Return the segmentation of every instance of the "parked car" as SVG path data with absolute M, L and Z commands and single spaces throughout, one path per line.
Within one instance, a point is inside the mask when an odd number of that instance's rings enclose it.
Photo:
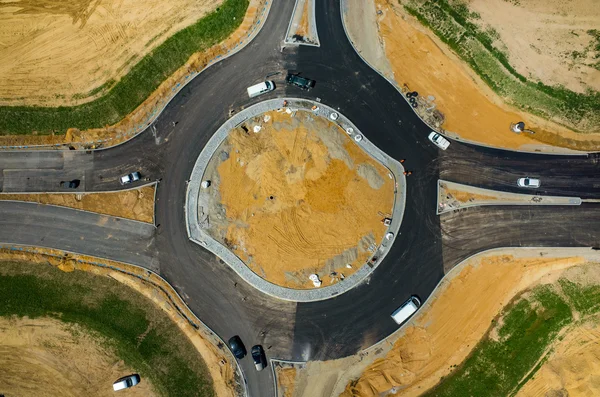
M 113 387 L 114 391 L 117 391 L 125 389 L 130 388 L 140 383 L 140 376 L 137 374 L 133 374 L 121 378 L 116 381 L 113 383 Z
M 449 147 L 450 143 L 446 138 L 439 134 L 434 131 L 430 133 L 428 137 L 430 141 L 440 148 L 440 149 L 445 150 Z
M 392 319 L 398 324 L 400 325 L 407 321 L 418 309 L 420 307 L 421 303 L 418 297 L 413 295 L 395 311 L 391 315 Z
M 256 345 L 252 347 L 251 352 L 252 357 L 255 365 L 256 370 L 259 371 L 263 370 L 266 366 L 267 364 L 266 357 L 264 351 L 264 350 L 261 345 Z
M 518 186 L 528 188 L 539 188 L 541 183 L 540 184 L 540 180 L 536 178 L 525 177 L 523 178 L 519 178 L 517 181 Z
M 302 77 L 297 74 L 288 73 L 287 78 L 286 76 L 286 81 L 288 84 L 296 86 L 302 89 L 303 89 L 307 90 L 314 87 L 315 85 L 315 81 L 307 78 Z
M 237 334 L 229 339 L 228 344 L 229 347 L 236 358 L 241 359 L 245 357 L 247 353 L 246 349 L 241 339 Z
M 72 189 L 74 189 L 78 188 L 80 184 L 80 180 L 78 179 L 73 179 L 75 180 L 67 181 L 61 181 L 60 183 L 60 187 Z
M 123 176 L 120 179 L 120 183 L 123 185 L 131 183 L 137 181 L 141 179 L 141 174 L 137 171 Z

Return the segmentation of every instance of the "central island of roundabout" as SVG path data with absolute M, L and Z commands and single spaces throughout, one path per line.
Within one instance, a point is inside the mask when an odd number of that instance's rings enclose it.
M 403 216 L 406 194 L 404 170 L 401 163 L 391 158 L 375 146 L 343 115 L 324 104 L 303 99 L 272 99 L 254 105 L 234 115 L 217 130 L 198 157 L 188 183 L 186 198 L 186 222 L 189 238 L 218 256 L 249 284 L 263 292 L 280 299 L 301 302 L 324 300 L 337 296 L 366 281 L 385 256 L 396 238 Z

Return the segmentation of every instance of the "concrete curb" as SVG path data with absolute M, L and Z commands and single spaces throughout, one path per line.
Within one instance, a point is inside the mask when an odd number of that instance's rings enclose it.
M 256 274 L 239 258 L 232 252 L 205 232 L 200 226 L 200 205 L 202 201 L 200 184 L 207 165 L 216 150 L 227 137 L 230 130 L 248 119 L 264 113 L 264 112 L 281 108 L 284 98 L 263 101 L 236 114 L 222 125 L 210 139 L 196 161 L 187 186 L 185 210 L 186 226 L 189 238 L 210 251 L 227 263 L 239 276 L 255 288 L 264 293 L 279 299 L 297 302 L 309 302 L 329 299 L 348 291 L 365 281 L 368 277 L 384 259 L 398 234 L 403 217 L 406 200 L 406 183 L 403 166 L 367 140 L 347 118 L 333 109 L 319 102 L 303 99 L 287 98 L 288 108 L 307 110 L 326 118 L 335 123 L 348 133 L 362 149 L 390 170 L 389 177 L 395 180 L 395 199 L 392 220 L 388 230 L 394 234 L 391 240 L 384 239 L 373 254 L 374 263 L 367 262 L 353 274 L 336 284 L 312 290 L 301 290 L 283 287 L 267 281 Z M 335 121 L 329 116 L 334 113 L 338 116 Z M 319 107 L 316 111 L 311 110 L 313 106 Z
M 305 1 L 311 1 L 312 6 L 309 12 L 310 19 L 309 24 L 309 29 L 311 37 L 315 38 L 316 43 L 306 42 L 301 42 L 293 41 L 292 38 L 293 35 L 291 31 L 297 13 L 299 9 L 298 5 L 301 0 L 295 0 L 294 10 L 290 19 L 284 40 L 284 44 L 297 46 L 302 45 L 317 47 L 320 47 L 320 41 L 318 36 L 318 32 L 316 27 L 315 4 L 315 0 L 302 0 Z M 304 10 L 300 10 L 301 13 Z
M 489 189 L 480 188 L 448 181 L 444 180 L 438 179 L 437 191 L 438 203 L 436 210 L 436 214 L 438 215 L 467 208 L 482 206 L 574 206 L 581 205 L 582 199 L 578 197 L 532 195 L 508 192 L 497 191 Z M 479 194 L 492 196 L 497 195 L 504 195 L 514 197 L 514 200 L 506 200 L 500 199 L 496 201 L 492 200 L 485 201 L 485 200 L 474 201 L 469 203 L 459 203 L 457 207 L 450 203 L 445 203 L 442 196 L 443 184 L 458 190 L 467 188 L 475 194 Z
M 148 129 L 155 120 L 161 115 L 164 110 L 180 91 L 188 85 L 193 79 L 212 66 L 232 56 L 247 46 L 258 34 L 261 30 L 268 16 L 272 4 L 272 0 L 266 0 L 261 15 L 257 17 L 258 21 L 247 35 L 246 40 L 242 40 L 230 50 L 228 50 L 225 56 L 218 55 L 201 70 L 187 75 L 183 83 L 179 82 L 172 88 L 171 93 L 164 103 L 158 104 L 156 109 L 148 114 L 144 122 L 133 129 L 133 132 L 124 133 L 118 134 L 114 137 L 96 141 L 86 142 L 77 142 L 78 145 L 103 144 L 117 138 L 122 138 L 124 135 L 129 137 L 123 141 L 113 145 L 96 149 L 76 149 L 77 151 L 98 150 L 105 150 L 119 146 L 127 142 Z M 60 150 L 64 150 L 71 144 L 67 143 L 61 144 L 37 145 L 26 146 L 22 145 L 8 146 L 0 146 L 2 150 L 54 148 Z
M 454 141 L 467 143 L 472 145 L 485 147 L 493 149 L 524 153 L 551 155 L 567 155 L 582 156 L 592 152 L 576 151 L 571 149 L 561 148 L 556 149 L 566 151 L 561 153 L 549 152 L 543 152 L 539 150 L 522 150 L 503 148 L 493 146 L 461 138 L 455 133 L 444 131 L 439 131 L 434 128 L 417 113 L 413 109 L 413 111 L 418 118 L 433 131 L 445 136 L 446 138 Z M 408 99 L 406 98 L 397 82 L 389 78 L 383 74 L 366 60 L 354 45 L 354 43 L 351 39 L 344 20 L 345 10 L 347 7 L 346 0 L 340 0 L 340 10 L 342 17 L 342 25 L 348 41 L 356 53 L 361 59 L 366 64 L 374 71 L 390 83 L 397 90 L 407 103 L 409 103 Z
M 120 272 L 137 278 L 143 281 L 150 283 L 167 295 L 172 304 L 180 315 L 186 319 L 190 325 L 196 329 L 204 328 L 204 330 L 209 336 L 217 339 L 225 346 L 227 346 L 226 342 L 200 319 L 195 314 L 187 305 L 183 299 L 169 282 L 168 282 L 158 274 L 146 268 L 133 264 L 122 262 L 118 262 L 141 269 L 153 275 L 166 286 L 166 288 L 151 280 L 142 277 L 136 274 L 123 269 L 98 262 L 92 262 L 79 259 L 73 259 L 78 262 L 105 268 Z M 61 256 L 46 253 L 41 253 L 31 249 L 33 247 L 13 244 L 9 244 L 0 242 L 0 248 L 3 248 L 15 251 L 37 254 L 42 254 L 57 257 Z M 239 377 L 244 381 L 243 390 L 244 388 L 244 396 L 248 397 L 248 391 L 246 385 L 246 381 L 238 362 L 227 347 L 220 349 L 216 349 L 223 351 L 224 355 L 228 356 L 230 362 L 235 364 Z M 40 246 L 39 248 L 49 249 L 75 255 L 82 255 L 92 257 L 91 255 L 79 254 L 74 252 L 52 248 L 48 248 Z M 182 308 L 183 307 L 195 318 L 190 318 Z M 108 260 L 112 263 L 117 261 Z

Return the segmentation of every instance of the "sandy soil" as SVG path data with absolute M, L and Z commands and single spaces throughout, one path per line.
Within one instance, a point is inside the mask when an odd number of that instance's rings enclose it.
M 309 32 L 309 8 L 310 0 L 305 0 L 302 12 L 302 16 L 295 34 L 303 37 L 307 35 Z
M 102 346 L 102 342 L 82 328 L 74 324 L 66 324 L 54 319 L 44 318 L 31 319 L 25 318 L 0 318 L 0 391 L 7 396 L 55 396 L 59 397 L 78 396 L 114 396 L 112 384 L 116 379 L 136 372 L 129 368 L 112 352 Z M 126 396 L 157 396 L 148 380 L 143 378 L 140 384 L 126 392 Z
M 567 2 L 560 0 L 522 0 L 516 1 L 494 0 L 471 0 L 467 2 L 470 11 L 478 13 L 481 18 L 474 21 L 485 30 L 492 28 L 499 34 L 499 40 L 505 48 L 511 64 L 518 72 L 534 81 L 541 81 L 547 85 L 559 85 L 576 92 L 585 93 L 589 88 L 600 92 L 600 71 L 592 66 L 599 61 L 593 57 L 600 55 L 592 49 L 595 44 L 595 38 L 587 32 L 600 27 L 600 9 L 597 0 L 572 0 Z M 527 23 L 515 23 L 515 15 Z
M 393 336 L 387 343 L 393 343 L 391 350 L 384 357 L 374 360 L 358 379 L 348 384 L 342 396 L 347 397 L 375 396 L 394 389 L 402 396 L 417 396 L 433 386 L 456 365 L 462 362 L 489 328 L 491 321 L 504 306 L 519 292 L 540 282 L 553 282 L 567 268 L 588 262 L 583 256 L 569 257 L 568 251 L 542 256 L 535 250 L 522 251 L 514 250 L 514 255 L 494 254 L 473 258 L 447 278 L 422 310 L 409 325 Z M 474 296 L 487 298 L 477 300 L 477 304 L 467 304 Z
M 277 395 L 280 397 L 294 397 L 294 392 L 296 380 L 296 368 L 292 367 L 285 367 L 278 365 L 275 370 L 276 370 L 277 388 Z
M 117 80 L 127 73 L 141 58 L 161 44 L 171 35 L 198 20 L 221 4 L 223 0 L 174 0 L 170 1 L 150 0 L 76 0 L 67 2 L 59 0 L 18 0 L 0 3 L 0 89 L 0 105 L 15 105 L 70 106 L 89 101 L 106 93 L 111 86 L 110 81 Z
M 517 397 L 552 396 L 586 397 L 600 395 L 600 345 L 600 339 L 599 316 L 596 316 L 585 323 L 571 329 L 566 333 L 564 339 L 556 343 L 553 347 L 554 351 L 534 376 L 523 387 L 517 394 Z
M 454 55 L 437 37 L 404 11 L 394 0 L 375 0 L 377 9 L 383 11 L 377 17 L 379 33 L 383 40 L 383 46 L 398 85 L 406 90 L 418 91 L 421 97 L 428 98 L 427 107 L 435 105 L 435 109 L 443 114 L 443 128 L 450 135 L 492 146 L 526 150 L 547 149 L 552 146 L 583 150 L 597 150 L 600 146 L 600 134 L 585 134 L 577 133 L 557 124 L 511 108 L 497 95 L 463 62 Z M 535 135 L 523 134 L 518 135 L 510 131 L 510 124 L 519 121 L 524 121 L 527 127 L 535 131 Z M 359 48 L 378 45 L 377 42 L 364 42 Z
M 154 219 L 154 197 L 155 185 L 135 189 L 111 193 L 64 194 L 0 194 L 0 200 L 11 200 L 32 202 L 36 202 L 42 204 L 49 204 L 72 208 L 141 221 L 142 222 L 153 223 Z
M 267 122 L 260 116 L 246 123 L 247 133 L 240 127 L 234 130 L 213 156 L 204 179 L 210 179 L 214 182 L 216 207 L 211 210 L 211 223 L 207 231 L 235 252 L 255 273 L 273 283 L 292 288 L 314 288 L 308 276 L 313 273 L 319 274 L 324 287 L 340 280 L 362 266 L 381 242 L 386 229 L 381 221 L 392 212 L 394 197 L 394 181 L 389 176 L 389 170 L 370 157 L 338 126 L 325 119 L 302 110 L 290 115 L 283 112 L 272 111 L 265 115 L 272 118 Z M 253 125 L 263 125 L 259 133 L 253 133 Z
M 236 389 L 234 364 L 228 361 L 231 355 L 217 346 L 221 341 L 209 330 L 202 324 L 196 330 L 187 319 L 199 323 L 195 316 L 179 297 L 171 286 L 162 279 L 153 274 L 150 274 L 144 269 L 133 266 L 83 255 L 71 255 L 58 250 L 35 248 L 29 248 L 31 252 L 0 249 L 0 259 L 21 260 L 26 262 L 45 263 L 55 266 L 64 271 L 80 270 L 112 278 L 134 289 L 152 301 L 168 315 L 186 335 L 201 355 L 209 370 L 216 396 L 223 397 L 233 397 L 237 395 Z M 122 272 L 94 265 L 93 263 L 102 263 L 122 270 Z
M 258 23 L 261 15 L 260 11 L 266 3 L 266 0 L 250 0 L 250 4 L 243 21 L 236 31 L 226 40 L 202 52 L 192 55 L 186 64 L 179 69 L 163 83 L 137 108 L 120 122 L 114 125 L 100 128 L 81 131 L 75 128 L 71 128 L 63 135 L 6 135 L 0 136 L 0 146 L 23 145 L 71 144 L 77 148 L 90 147 L 108 147 L 130 139 L 139 127 L 146 127 L 148 115 L 159 110 L 166 105 L 171 97 L 173 88 L 178 84 L 184 84 L 191 73 L 203 70 L 216 56 L 224 54 L 242 41 L 246 39 L 250 29 Z M 109 141 L 100 145 L 90 143 L 95 141 L 108 139 Z

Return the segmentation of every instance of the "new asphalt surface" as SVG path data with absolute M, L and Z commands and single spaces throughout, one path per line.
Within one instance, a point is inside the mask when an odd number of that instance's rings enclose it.
M 45 191 L 74 175 L 82 175 L 85 191 L 119 190 L 118 176 L 139 169 L 146 180 L 159 180 L 156 207 L 156 228 L 148 235 L 129 230 L 112 246 L 104 240 L 108 230 L 98 231 L 87 226 L 104 227 L 98 220 L 69 209 L 55 215 L 55 208 L 38 206 L 31 212 L 0 201 L 0 229 L 18 227 L 18 213 L 28 212 L 29 229 L 16 236 L 3 232 L 1 242 L 40 245 L 40 236 L 61 233 L 65 240 L 54 240 L 53 246 L 78 252 L 109 256 L 111 247 L 136 254 L 120 260 L 156 269 L 176 289 L 200 318 L 225 340 L 238 333 L 247 346 L 263 344 L 268 357 L 295 360 L 325 360 L 350 355 L 377 342 L 399 328 L 389 315 L 413 293 L 426 300 L 445 273 L 462 260 L 484 249 L 506 246 L 599 246 L 600 215 L 593 203 L 575 207 L 496 207 L 474 208 L 439 217 L 435 215 L 437 178 L 494 189 L 521 192 L 516 186 L 516 178 L 528 175 L 542 178 L 540 193 L 599 198 L 600 174 L 597 156 L 545 156 L 490 149 L 453 142 L 447 151 L 441 152 L 427 140 L 428 130 L 398 92 L 359 58 L 345 36 L 341 20 L 339 0 L 316 0 L 316 17 L 321 47 L 282 47 L 294 1 L 274 1 L 266 23 L 259 34 L 244 50 L 204 71 L 179 93 L 147 131 L 118 147 L 86 153 L 0 155 L 3 191 Z M 188 240 L 184 217 L 185 187 L 196 158 L 212 134 L 232 113 L 255 102 L 274 97 L 300 97 L 320 100 L 349 117 L 371 141 L 395 159 L 405 159 L 404 167 L 415 172 L 407 179 L 407 203 L 400 234 L 385 260 L 365 283 L 339 297 L 326 301 L 298 304 L 276 300 L 251 288 L 215 256 Z M 249 358 L 240 361 L 252 396 L 274 396 L 271 371 L 256 372 Z M 318 81 L 314 89 L 307 92 L 283 84 L 288 69 Z M 272 75 L 277 90 L 258 98 L 248 99 L 245 88 Z M 50 220 L 53 216 L 61 220 L 54 226 Z M 109 217 L 111 228 L 119 222 Z

